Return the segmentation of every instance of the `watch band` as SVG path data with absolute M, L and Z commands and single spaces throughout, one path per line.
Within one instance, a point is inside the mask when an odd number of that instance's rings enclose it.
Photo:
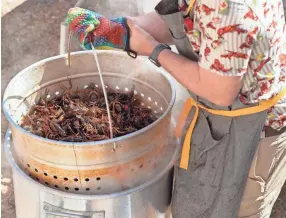
M 150 61 L 154 64 L 159 67 L 161 67 L 160 63 L 158 61 L 158 57 L 162 50 L 163 51 L 164 49 L 168 49 L 171 50 L 171 47 L 166 44 L 158 44 L 160 45 L 156 46 L 151 55 L 149 58 Z

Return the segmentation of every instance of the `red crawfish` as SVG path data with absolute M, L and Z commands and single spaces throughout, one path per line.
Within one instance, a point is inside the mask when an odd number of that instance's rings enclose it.
M 208 39 L 210 40 L 214 40 L 205 32 L 205 28 L 203 23 L 201 22 L 199 22 L 199 26 L 203 35 Z
M 247 33 L 248 31 L 244 29 L 239 27 L 240 26 L 242 25 L 240 24 L 235 24 L 233 25 L 229 25 L 225 27 L 220 28 L 217 32 L 220 37 L 227 33 L 237 32 L 239 34 L 243 33 Z
M 247 68 L 240 68 L 239 67 L 238 72 L 242 74 L 242 73 L 246 73 L 247 72 Z
M 280 42 L 280 37 L 279 37 L 274 40 L 272 39 L 270 43 L 272 44 L 270 46 L 272 47 L 276 44 Z
M 277 22 L 274 20 L 272 20 L 272 22 L 270 26 L 271 27 L 276 28 L 277 26 Z
M 263 94 L 261 95 L 268 93 L 270 89 L 271 85 L 269 81 L 265 81 L 261 83 L 260 86 L 261 93 L 259 94 Z
M 211 50 L 207 45 L 204 51 L 204 55 L 206 60 L 208 61 L 207 57 L 208 57 L 211 51 Z
M 263 5 L 264 9 L 267 5 L 267 2 L 264 2 Z
M 193 45 L 194 50 L 198 51 L 200 48 L 200 47 L 197 43 L 193 42 L 191 42 L 192 47 Z
M 271 59 L 269 56 L 268 58 L 262 61 L 261 62 L 257 68 L 255 69 L 254 70 L 255 74 L 256 74 L 261 71 L 261 70 Z
M 277 115 L 280 117 L 277 119 L 273 119 L 269 120 L 269 126 L 270 126 L 276 123 L 281 126 L 284 126 L 286 122 L 286 115 Z
M 199 5 L 197 5 L 195 9 L 196 12 L 201 13 L 201 10 Z
M 254 37 L 258 31 L 258 27 L 255 27 L 253 31 L 250 31 L 247 35 L 247 43 L 248 45 L 252 45 L 254 40 Z
M 245 48 L 249 49 L 253 43 L 254 41 L 254 37 L 258 31 L 258 27 L 255 27 L 253 31 L 250 31 L 247 35 L 247 42 L 244 43 L 240 45 L 240 49 L 244 49 Z
M 202 6 L 202 10 L 204 11 L 206 15 L 210 15 L 210 13 L 215 11 L 215 9 L 211 8 L 210 9 L 207 5 L 203 4 Z
M 224 72 L 228 72 L 232 70 L 232 68 L 226 69 L 224 65 L 220 63 L 221 62 L 217 59 L 215 59 L 213 64 L 212 64 L 210 68 L 212 69 L 220 72 L 220 71 Z
M 258 20 L 258 18 L 255 14 L 251 8 L 244 16 L 244 19 L 247 19 L 248 18 L 253 20 L 256 21 Z
M 221 22 L 221 18 L 219 17 L 215 17 L 213 18 L 212 19 L 213 23 L 217 24 Z
M 228 54 L 222 54 L 221 56 L 222 58 L 226 58 L 231 59 L 232 57 L 245 59 L 249 58 L 249 55 L 244 53 L 236 52 L 232 51 L 228 51 L 227 50 Z
M 206 25 L 206 27 L 211 29 L 216 30 L 216 28 L 213 23 L 212 21 L 210 22 Z
M 265 18 L 267 14 L 270 10 L 270 8 L 266 8 L 268 9 L 264 9 L 264 16 Z
M 184 24 L 187 32 L 191 32 L 189 31 L 193 30 L 193 22 L 191 18 L 190 17 L 186 17 L 184 20 Z
M 251 46 L 249 44 L 245 43 L 244 43 L 240 45 L 240 49 L 244 49 L 245 48 L 249 49 Z
M 224 39 L 222 37 L 220 38 L 215 40 L 211 43 L 211 47 L 214 49 L 215 49 L 221 45 L 223 43 Z

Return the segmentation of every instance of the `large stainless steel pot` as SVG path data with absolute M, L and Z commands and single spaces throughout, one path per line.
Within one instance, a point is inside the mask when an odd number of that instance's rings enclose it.
M 7 87 L 4 96 L 3 109 L 11 127 L 17 160 L 24 171 L 39 182 L 58 189 L 76 193 L 106 194 L 125 190 L 143 183 L 151 179 L 163 169 L 169 161 L 172 154 L 167 148 L 170 133 L 171 111 L 175 98 L 175 91 L 172 81 L 161 70 L 145 60 L 141 58 L 134 60 L 122 52 L 106 51 L 98 52 L 101 67 L 105 82 L 109 88 L 119 89 L 124 92 L 129 90 L 135 84 L 135 94 L 140 95 L 145 106 L 150 107 L 158 115 L 159 119 L 151 125 L 141 130 L 131 134 L 113 139 L 96 142 L 80 143 L 65 142 L 46 139 L 29 133 L 18 125 L 22 115 L 28 112 L 31 106 L 40 98 L 52 98 L 60 94 L 71 82 L 74 88 L 86 88 L 92 81 L 100 89 L 99 77 L 92 52 L 87 52 L 77 52 L 72 54 L 72 64 L 70 69 L 67 65 L 65 55 L 49 58 L 39 62 L 25 69 L 13 78 Z M 117 149 L 113 151 L 114 143 L 117 145 Z
M 91 51 L 71 53 L 71 69 L 67 64 L 67 55 L 62 55 L 46 59 L 36 63 L 25 69 L 14 77 L 8 85 L 3 98 L 3 111 L 9 122 L 13 141 L 12 155 L 7 157 L 16 161 L 12 165 L 14 170 L 15 190 L 16 199 L 22 201 L 22 195 L 18 194 L 20 184 L 16 183 L 21 180 L 37 192 L 42 193 L 41 190 L 48 190 L 44 195 L 56 202 L 56 207 L 63 203 L 60 199 L 67 195 L 72 199 L 81 198 L 85 202 L 93 205 L 94 199 L 105 202 L 103 210 L 117 210 L 115 205 L 126 205 L 132 217 L 152 217 L 148 210 L 155 214 L 158 207 L 153 203 L 168 206 L 171 193 L 171 167 L 174 163 L 174 159 L 178 148 L 172 137 L 171 110 L 175 100 L 175 90 L 172 79 L 165 73 L 144 58 L 132 59 L 123 52 L 105 51 L 97 51 L 107 89 L 112 88 L 127 92 L 135 85 L 134 93 L 142 98 L 143 104 L 153 110 L 158 117 L 157 121 L 141 130 L 118 138 L 96 142 L 80 143 L 65 142 L 46 139 L 32 134 L 26 131 L 18 125 L 22 115 L 28 112 L 32 105 L 36 103 L 39 98 L 52 98 L 60 94 L 71 82 L 74 88 L 86 88 L 92 81 L 100 90 L 99 74 Z M 126 210 L 119 210 L 120 212 L 114 213 L 108 212 L 106 217 L 124 217 L 121 212 Z M 140 208 L 140 216 L 133 211 L 133 207 Z M 65 208 L 71 210 L 77 204 L 71 204 L 74 206 Z M 84 206 L 94 210 L 93 206 Z M 159 210 L 164 215 L 166 210 Z M 114 152 L 114 142 L 117 146 Z M 38 188 L 32 188 L 36 183 Z M 79 208 L 86 212 L 88 209 Z M 15 207 L 19 207 L 17 200 Z M 28 217 L 19 215 L 19 218 Z M 35 182 L 31 183 L 31 177 Z M 21 190 L 25 192 L 29 190 Z

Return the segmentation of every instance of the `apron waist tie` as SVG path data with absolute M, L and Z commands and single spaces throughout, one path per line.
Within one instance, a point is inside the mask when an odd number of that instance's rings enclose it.
M 176 137 L 178 138 L 181 136 L 184 125 L 188 115 L 194 105 L 195 108 L 195 113 L 192 121 L 188 129 L 185 137 L 181 155 L 180 168 L 188 169 L 189 160 L 191 148 L 191 142 L 192 134 L 196 124 L 198 117 L 200 108 L 201 109 L 205 110 L 212 114 L 221 116 L 234 117 L 253 114 L 265 111 L 278 103 L 286 94 L 286 86 L 280 93 L 271 99 L 259 102 L 259 105 L 247 108 L 238 109 L 233 111 L 217 110 L 208 108 L 200 104 L 193 99 L 192 98 L 188 98 L 185 103 L 182 111 L 179 117 L 175 132 Z

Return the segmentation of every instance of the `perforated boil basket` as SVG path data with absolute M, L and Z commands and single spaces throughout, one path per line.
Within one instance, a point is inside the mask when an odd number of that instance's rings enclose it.
M 52 98 L 64 91 L 64 87 L 68 87 L 70 79 L 74 89 L 85 88 L 92 82 L 101 90 L 99 77 L 92 52 L 74 52 L 71 57 L 71 69 L 67 65 L 66 56 L 53 57 L 39 62 L 25 69 L 12 79 L 6 89 L 3 100 L 3 110 L 10 124 L 13 143 L 9 141 L 11 137 L 8 132 L 6 146 L 9 160 L 13 168 L 14 175 L 21 171 L 21 178 L 33 182 L 28 184 L 36 184 L 40 187 L 44 187 L 45 192 L 56 193 L 53 200 L 58 196 L 61 200 L 63 196 L 74 198 L 87 199 L 92 202 L 101 199 L 116 198 L 120 203 L 120 196 L 132 195 L 136 190 L 142 192 L 142 186 L 152 188 L 152 184 L 166 178 L 171 181 L 171 170 L 178 149 L 171 136 L 171 111 L 175 98 L 175 91 L 171 81 L 162 71 L 144 59 L 138 58 L 134 60 L 124 53 L 111 51 L 99 51 L 98 55 L 106 86 L 127 93 L 135 84 L 135 94 L 141 96 L 144 106 L 152 109 L 159 118 L 156 122 L 134 133 L 113 139 L 96 142 L 80 143 L 65 142 L 49 140 L 31 134 L 19 127 L 17 123 L 23 114 L 27 113 L 30 107 L 41 97 Z M 120 213 L 108 212 L 105 204 L 103 217 L 158 217 L 165 214 L 165 210 L 158 212 L 152 203 L 152 198 L 159 200 L 161 194 L 153 190 L 154 197 L 148 193 L 147 204 L 145 198 L 133 199 L 138 202 L 128 204 L 141 204 L 140 214 L 132 209 L 129 216 Z M 170 198 L 171 194 L 171 182 L 162 182 L 163 189 L 161 195 Z M 170 199 L 162 199 L 163 204 L 167 207 Z M 100 216 L 66 216 L 64 217 L 100 217 Z M 92 206 L 86 207 L 80 211 L 92 210 Z M 16 200 L 22 197 L 15 192 Z M 114 141 L 118 147 L 113 151 Z M 70 205 L 63 210 L 72 210 Z M 115 206 L 111 204 L 110 209 Z

